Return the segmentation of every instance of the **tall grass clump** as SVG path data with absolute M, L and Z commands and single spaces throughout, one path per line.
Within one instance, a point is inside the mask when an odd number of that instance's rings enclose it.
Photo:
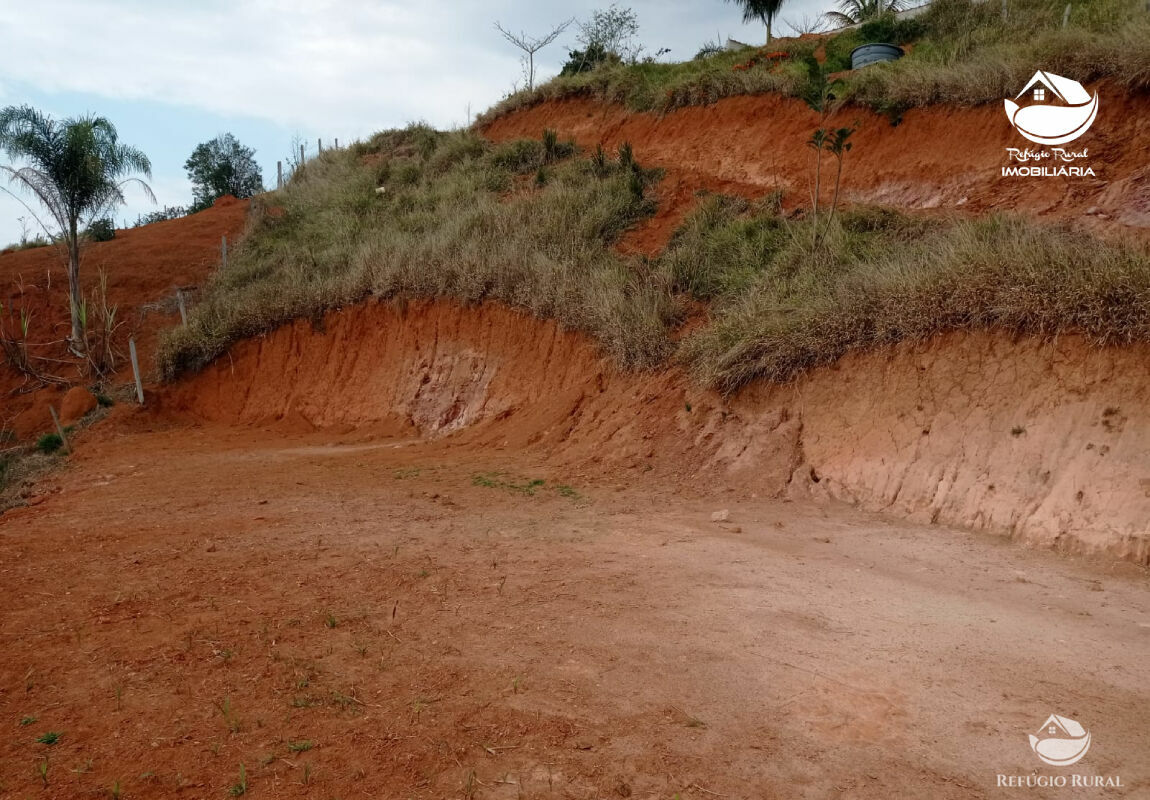
M 658 175 L 612 158 L 599 163 L 574 154 L 574 147 L 555 139 L 492 145 L 469 132 L 438 133 L 420 125 L 400 131 L 388 131 L 349 149 L 328 151 L 297 170 L 288 186 L 253 206 L 245 236 L 224 270 L 214 278 L 186 327 L 172 331 L 161 344 L 157 361 L 165 378 L 205 365 L 238 339 L 265 332 L 292 319 L 312 316 L 369 297 L 448 297 L 470 304 L 493 298 L 594 335 L 624 365 L 654 364 L 668 353 L 667 325 L 675 313 L 668 294 L 641 278 L 611 247 L 622 231 L 654 210 L 646 191 Z
M 1064 226 L 1040 225 L 1014 217 L 994 216 L 982 219 L 921 219 L 890 211 L 863 208 L 844 211 L 821 243 L 812 246 L 808 221 L 765 220 L 734 204 L 717 216 L 713 203 L 695 214 L 712 219 L 688 221 L 685 232 L 704 223 L 713 231 L 706 236 L 681 235 L 663 261 L 674 286 L 713 298 L 712 320 L 682 341 L 679 354 L 699 382 L 730 392 L 755 379 L 783 382 L 810 368 L 832 363 L 848 352 L 959 330 L 983 329 L 1047 337 L 1076 332 L 1098 346 L 1150 341 L 1150 255 L 1143 244 L 1103 241 Z M 712 260 L 716 241 L 722 243 L 723 261 Z M 691 265 L 709 264 L 700 277 Z

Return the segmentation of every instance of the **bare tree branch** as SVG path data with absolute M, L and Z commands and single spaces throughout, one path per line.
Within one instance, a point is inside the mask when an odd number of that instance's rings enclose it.
M 506 40 L 524 52 L 523 60 L 528 81 L 528 91 L 533 90 L 535 73 L 534 54 L 552 43 L 573 23 L 575 19 L 568 19 L 543 36 L 539 37 L 532 37 L 524 32 L 514 33 L 496 21 L 494 26 Z

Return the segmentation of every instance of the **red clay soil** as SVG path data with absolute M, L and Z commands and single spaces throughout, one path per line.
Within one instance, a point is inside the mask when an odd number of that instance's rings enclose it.
M 1138 798 L 1150 792 L 1145 710 L 1150 699 L 1150 607 L 1145 570 L 1127 563 L 1069 558 L 935 525 L 874 516 L 828 499 L 845 490 L 946 520 L 977 488 L 991 518 L 1014 509 L 1022 528 L 1074 499 L 1059 487 L 1073 477 L 1084 490 L 1081 533 L 1147 509 L 1124 473 L 1146 466 L 1145 381 L 1123 385 L 1127 356 L 970 337 L 860 357 L 792 386 L 747 393 L 736 404 L 687 389 L 679 374 L 620 375 L 583 338 L 492 304 L 476 309 L 424 302 L 404 309 L 368 304 L 240 344 L 206 371 L 82 433 L 67 467 L 41 484 L 32 505 L 0 516 L 0 796 L 66 798 L 105 795 L 118 784 L 124 798 L 226 797 L 244 772 L 249 797 L 480 798 L 1002 798 L 998 775 L 1117 777 L 1122 786 L 1074 796 Z M 1082 721 L 1095 739 L 1088 756 L 1070 770 L 1044 766 L 1027 741 L 1052 711 Z M 1057 798 L 1059 790 L 1035 788 L 1027 796 Z M 929 479 L 937 513 L 923 501 Z
M 986 530 L 1069 552 L 1103 553 L 1150 565 L 1150 461 L 1150 377 L 1144 367 L 1147 348 L 1096 350 L 1069 336 L 1049 344 L 988 334 L 957 334 L 853 356 L 785 386 L 754 385 L 730 400 L 694 388 L 678 370 L 622 374 L 600 355 L 590 340 L 494 303 L 471 309 L 448 303 L 419 302 L 405 307 L 372 302 L 327 315 L 319 332 L 306 320 L 239 344 L 196 377 L 168 389 L 151 404 L 156 418 L 247 425 L 271 424 L 292 432 L 320 429 L 452 438 L 460 447 L 533 452 L 568 470 L 634 469 L 676 483 L 699 481 L 750 486 L 761 495 L 833 498 L 911 518 Z
M 1009 165 L 1006 147 L 1037 149 L 1011 129 L 1000 102 L 972 108 L 932 107 L 908 110 L 896 127 L 884 116 L 856 107 L 846 107 L 831 117 L 827 124 L 858 127 L 842 173 L 844 199 L 914 209 L 957 209 L 973 213 L 1001 210 L 1077 221 L 1099 230 L 1144 233 L 1150 226 L 1150 167 L 1145 156 L 1150 148 L 1150 98 L 1104 82 L 1089 88 L 1100 93 L 1100 112 L 1091 130 L 1066 148 L 1075 151 L 1087 150 L 1090 156 L 1074 163 L 1092 165 L 1096 178 L 1036 178 L 1002 177 L 1001 168 Z M 649 233 L 635 232 L 631 246 L 650 252 L 659 250 L 692 204 L 694 190 L 735 191 L 752 197 L 783 189 L 787 204 L 809 206 L 813 181 L 813 151 L 805 144 L 819 123 L 817 114 L 795 99 L 768 94 L 727 98 L 709 106 L 683 108 L 661 116 L 581 98 L 545 102 L 497 119 L 482 129 L 494 141 L 538 136 L 548 128 L 585 146 L 614 148 L 629 140 L 641 164 L 665 168 L 670 184 L 660 192 L 663 202 Z M 824 203 L 830 200 L 832 186 L 825 186 Z
M 82 255 L 81 276 L 85 296 L 90 298 L 98 284 L 101 270 L 106 271 L 109 304 L 117 306 L 117 320 L 127 323 L 118 331 L 117 344 L 123 355 L 121 378 L 131 380 L 126 358 L 128 337 L 135 336 L 143 365 L 150 365 L 159 331 L 179 320 L 174 291 L 176 287 L 193 288 L 203 283 L 219 263 L 221 236 L 233 239 L 242 231 L 248 202 L 223 197 L 215 206 L 188 217 L 116 232 L 113 241 L 88 244 Z M 76 359 L 68 355 L 65 341 L 69 328 L 66 264 L 57 248 L 45 247 L 0 254 L 0 299 L 7 315 L 9 307 L 32 314 L 28 338 L 34 356 L 57 360 L 40 362 L 38 369 L 79 385 L 87 380 Z M 0 363 L 0 430 L 10 430 L 23 439 L 52 429 L 48 405 L 59 406 L 67 386 L 40 387 L 4 363 Z

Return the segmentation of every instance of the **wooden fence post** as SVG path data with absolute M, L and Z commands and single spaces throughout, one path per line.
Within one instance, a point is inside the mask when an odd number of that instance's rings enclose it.
M 277 161 L 277 189 L 282 189 L 283 185 L 283 178 L 282 161 Z
M 71 454 L 72 450 L 62 425 L 55 409 L 53 406 L 49 405 L 49 409 L 58 434 L 67 453 Z
M 223 235 L 221 242 L 221 270 L 227 270 L 227 242 L 226 235 Z
M 1065 29 L 1068 25 L 1070 15 L 1071 11 L 1071 4 L 1068 3 L 1065 8 L 1062 23 L 1062 27 Z
M 187 318 L 185 301 L 182 289 L 177 289 L 177 298 L 178 306 L 183 326 L 187 327 Z
M 300 146 L 300 155 L 299 162 L 301 166 L 304 163 L 305 157 L 305 147 L 302 143 Z
M 130 358 L 133 370 L 135 381 L 138 401 L 140 405 L 144 405 L 144 397 L 138 361 L 136 345 L 133 337 L 129 339 Z
M 321 138 L 317 138 L 317 152 L 321 154 L 322 154 L 323 150 L 322 144 L 322 140 Z
M 334 147 L 337 151 L 339 148 L 339 142 L 338 138 L 334 138 Z

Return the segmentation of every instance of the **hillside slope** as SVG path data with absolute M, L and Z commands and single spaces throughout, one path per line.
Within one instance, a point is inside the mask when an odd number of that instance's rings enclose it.
M 218 202 L 216 206 L 191 216 L 118 231 L 112 241 L 88 244 L 82 255 L 81 278 L 85 297 L 90 297 L 99 285 L 101 272 L 107 275 L 107 300 L 116 310 L 118 348 L 124 356 L 120 363 L 120 380 L 132 380 L 126 358 L 128 337 L 136 337 L 143 367 L 149 370 L 159 331 L 179 321 L 174 292 L 176 286 L 195 290 L 218 266 L 222 235 L 234 240 L 243 228 L 248 202 L 229 199 Z M 84 383 L 87 379 L 77 360 L 69 356 L 65 342 L 69 329 L 66 263 L 55 247 L 44 247 L 0 254 L 0 300 L 8 311 L 29 314 L 28 345 L 32 355 L 54 361 L 41 363 L 42 369 L 68 381 Z M 11 430 L 19 439 L 51 430 L 48 404 L 60 405 L 65 386 L 39 386 L 0 359 L 0 430 Z
M 1005 210 L 1056 219 L 1074 219 L 1099 230 L 1144 233 L 1150 226 L 1150 169 L 1144 156 L 1150 146 L 1150 97 L 1104 82 L 1088 87 L 1100 95 L 1100 114 L 1090 130 L 1068 148 L 1089 153 L 1076 163 L 1093 165 L 1095 178 L 1003 177 L 1000 168 L 1012 164 L 1005 148 L 1032 146 L 1011 128 L 999 103 L 972 108 L 934 107 L 907 110 L 898 125 L 867 109 L 848 106 L 829 118 L 827 126 L 855 125 L 854 146 L 844 161 L 843 192 L 848 200 L 916 209 L 957 209 L 972 213 Z M 663 246 L 690 206 L 695 190 L 725 191 L 754 196 L 783 189 L 788 205 L 810 205 L 814 155 L 806 143 L 820 118 L 800 100 L 773 94 L 726 98 L 711 105 L 681 108 L 661 116 L 585 99 L 550 100 L 493 120 L 481 132 L 497 142 L 538 135 L 550 128 L 590 149 L 599 143 L 610 150 L 630 141 L 641 161 L 667 170 L 659 216 L 633 240 L 639 249 L 653 253 Z M 824 180 L 824 203 L 833 189 Z

